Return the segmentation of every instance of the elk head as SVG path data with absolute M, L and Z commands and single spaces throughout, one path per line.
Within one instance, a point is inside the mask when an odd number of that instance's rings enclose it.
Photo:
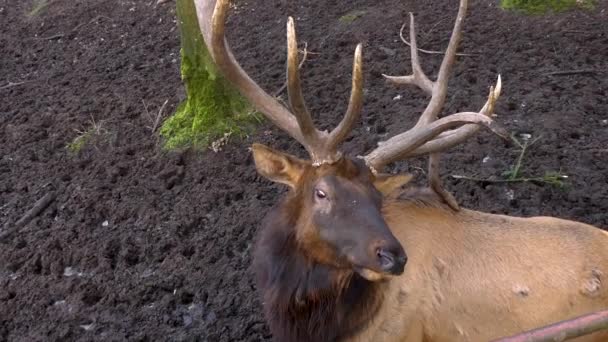
M 395 83 L 415 84 L 431 95 L 431 101 L 415 127 L 386 141 L 364 157 L 351 158 L 343 156 L 337 147 L 347 136 L 359 116 L 362 105 L 362 44 L 356 47 L 353 66 L 351 97 L 345 116 L 336 128 L 330 132 L 317 130 L 303 98 L 299 76 L 297 43 L 293 19 L 289 18 L 287 25 L 287 86 L 291 111 L 261 89 L 244 71 L 235 59 L 225 39 L 225 22 L 229 5 L 229 0 L 196 0 L 199 23 L 210 54 L 227 79 L 262 113 L 272 122 L 302 144 L 310 156 L 311 161 L 305 161 L 258 144 L 252 148 L 257 171 L 268 179 L 290 186 L 296 214 L 294 221 L 298 249 L 309 256 L 314 262 L 335 267 L 352 269 L 368 280 L 377 280 L 389 275 L 401 274 L 406 261 L 405 252 L 384 221 L 381 210 L 383 197 L 407 182 L 411 178 L 406 175 L 393 176 L 380 173 L 385 165 L 394 161 L 424 154 L 435 154 L 465 140 L 482 125 L 498 132 L 491 118 L 494 105 L 500 91 L 500 78 L 496 89 L 491 89 L 489 98 L 481 111 L 459 113 L 436 119 L 445 99 L 448 76 L 455 57 L 463 19 L 466 11 L 466 0 L 461 1 L 458 17 L 437 81 L 433 82 L 423 73 L 418 62 L 413 16 L 411 20 L 411 31 L 413 74 L 409 77 L 386 77 Z M 437 179 L 430 185 L 437 191 L 442 190 Z M 437 169 L 435 161 L 431 167 Z
M 294 214 L 295 236 L 300 251 L 314 262 L 342 269 L 352 269 L 368 280 L 377 280 L 386 275 L 398 275 L 402 273 L 407 259 L 403 248 L 391 232 L 381 214 L 383 195 L 409 181 L 410 175 L 374 175 L 361 159 L 341 158 L 332 163 L 325 163 L 315 166 L 312 162 L 299 159 L 293 156 L 276 151 L 259 144 L 254 144 L 252 149 L 257 170 L 263 176 L 273 181 L 288 185 L 291 189 L 291 201 L 296 208 L 289 210 Z

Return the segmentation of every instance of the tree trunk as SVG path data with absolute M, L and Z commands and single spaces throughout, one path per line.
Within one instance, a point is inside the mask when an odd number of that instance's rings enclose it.
M 215 140 L 219 139 L 225 141 L 228 136 L 235 134 L 239 135 L 245 133 L 254 119 L 258 119 L 253 114 L 251 107 L 246 101 L 224 78 L 218 71 L 204 44 L 200 30 L 193 0 L 176 0 L 177 16 L 180 30 L 181 46 L 181 75 L 187 95 L 187 99 L 179 105 L 174 115 L 165 121 L 161 129 L 161 134 L 165 139 L 165 148 L 173 148 L 191 145 L 200 147 L 209 145 Z

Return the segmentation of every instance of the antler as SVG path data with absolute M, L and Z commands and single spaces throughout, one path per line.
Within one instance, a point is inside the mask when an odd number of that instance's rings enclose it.
M 259 111 L 265 115 L 268 119 L 303 145 L 309 153 L 314 165 L 333 163 L 341 158 L 341 154 L 336 147 L 346 138 L 359 116 L 362 106 L 363 81 L 362 72 L 362 47 L 360 43 L 356 48 L 353 65 L 352 88 L 349 105 L 345 116 L 336 128 L 332 132 L 320 131 L 315 128 L 311 115 L 306 107 L 301 88 L 299 73 L 297 43 L 293 19 L 290 17 L 287 23 L 287 39 L 288 47 L 287 70 L 287 79 L 289 100 L 292 113 L 265 91 L 250 78 L 238 63 L 234 57 L 225 38 L 225 24 L 230 0 L 195 0 L 197 15 L 205 43 L 211 56 L 222 73 L 252 104 Z
M 384 75 L 389 82 L 398 85 L 415 85 L 431 96 L 430 101 L 416 124 L 412 129 L 397 135 L 382 143 L 374 150 L 364 157 L 367 164 L 373 171 L 378 171 L 388 164 L 396 161 L 426 154 L 430 154 L 429 165 L 429 185 L 434 190 L 454 209 L 458 210 L 458 204 L 450 194 L 443 189 L 439 175 L 439 152 L 461 143 L 478 130 L 481 126 L 485 126 L 501 136 L 508 137 L 507 133 L 495 124 L 491 118 L 496 101 L 500 95 L 501 87 L 501 80 L 499 75 L 496 87 L 491 87 L 487 102 L 479 112 L 470 112 L 453 114 L 439 119 L 437 117 L 445 102 L 449 77 L 457 53 L 457 49 L 462 35 L 462 27 L 468 4 L 467 0 L 461 0 L 456 20 L 448 46 L 435 82 L 431 81 L 423 71 L 420 65 L 416 40 L 416 34 L 414 16 L 410 12 L 410 41 L 412 74 L 405 76 L 392 76 Z M 462 127 L 451 130 L 458 126 Z

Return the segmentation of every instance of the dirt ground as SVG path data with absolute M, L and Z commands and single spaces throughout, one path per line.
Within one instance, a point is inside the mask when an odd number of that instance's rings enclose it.
M 257 176 L 247 146 L 258 141 L 302 156 L 302 148 L 267 122 L 245 141 L 233 140 L 219 152 L 189 150 L 164 153 L 152 128 L 162 103 L 169 102 L 161 116 L 165 119 L 185 96 L 179 77 L 179 38 L 173 1 L 158 6 L 155 1 L 54 0 L 34 14 L 31 8 L 42 2 L 0 0 L 0 232 L 6 233 L 42 197 L 53 199 L 47 208 L 0 243 L 0 341 L 264 341 L 271 337 L 261 314 L 250 271 L 250 246 L 263 216 L 285 190 Z M 555 215 L 608 228 L 608 3 L 602 2 L 594 13 L 569 13 L 552 16 L 526 17 L 500 11 L 495 0 L 472 1 L 461 52 L 476 54 L 458 59 L 445 112 L 479 109 L 498 72 L 503 76 L 503 93 L 497 109 L 497 121 L 513 132 L 540 137 L 523 162 L 523 172 L 531 177 L 555 170 L 568 176 L 566 188 L 531 183 L 515 184 L 478 183 L 450 178 L 452 174 L 497 178 L 513 164 L 519 152 L 485 131 L 443 156 L 442 173 L 448 187 L 466 208 L 515 215 Z M 362 118 L 343 150 L 358 155 L 373 148 L 376 142 L 412 126 L 427 100 L 418 89 L 395 89 L 383 81 L 381 73 L 402 74 L 409 71 L 409 51 L 397 34 L 409 11 L 417 13 L 420 48 L 439 50 L 446 46 L 458 2 L 454 1 L 353 0 L 337 1 L 238 1 L 229 24 L 229 41 L 245 69 L 269 92 L 280 88 L 284 79 L 286 16 L 296 17 L 299 36 L 311 52 L 302 72 L 305 94 L 319 126 L 332 127 L 341 119 L 349 96 L 352 56 L 356 43 L 364 42 L 366 93 Z M 422 182 L 424 158 L 393 165 L 394 170 L 414 172 Z M 436 73 L 441 56 L 422 55 L 427 72 Z M 81 134 L 88 138 L 85 147 L 76 153 L 68 148 Z M 356 10 L 356 21 L 339 20 Z M 565 75 L 550 75 L 557 71 L 580 71 Z

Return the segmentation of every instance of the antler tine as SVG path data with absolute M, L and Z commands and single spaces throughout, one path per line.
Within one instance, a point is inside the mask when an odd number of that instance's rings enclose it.
M 380 146 L 364 157 L 367 165 L 374 171 L 378 171 L 388 164 L 403 159 L 411 157 L 413 152 L 419 147 L 436 137 L 441 133 L 452 128 L 467 124 L 482 125 L 502 136 L 504 136 L 502 129 L 496 125 L 492 119 L 476 112 L 461 112 L 444 117 L 420 128 L 407 131 L 380 144 Z M 450 134 L 446 139 L 452 136 Z
M 461 0 L 457 16 L 447 48 L 438 73 L 437 79 L 434 83 L 432 97 L 425 110 L 418 121 L 418 125 L 426 124 L 436 119 L 444 104 L 447 94 L 448 83 L 452 68 L 456 57 L 457 51 L 462 35 L 462 28 L 468 5 L 468 0 Z
M 306 106 L 302 91 L 300 78 L 299 74 L 297 41 L 293 18 L 289 16 L 287 23 L 287 34 L 288 54 L 287 65 L 288 93 L 290 105 L 299 125 L 305 140 L 312 145 L 315 141 L 319 139 L 318 132 L 315 127 L 309 111 Z M 306 148 L 312 150 L 312 146 Z
M 409 154 L 409 157 L 415 157 L 438 152 L 448 149 L 461 143 L 466 140 L 479 130 L 482 126 L 475 124 L 467 124 L 454 130 L 445 131 L 432 140 L 427 142 L 416 149 Z M 491 87 L 487 102 L 486 103 L 479 113 L 486 116 L 491 117 L 494 111 L 495 104 L 500 95 L 502 86 L 501 77 L 499 74 L 497 82 L 495 87 Z M 505 139 L 509 139 L 509 133 L 495 126 L 493 132 Z
M 419 60 L 416 35 L 415 22 L 414 15 L 410 11 L 409 15 L 410 19 L 410 47 L 412 70 L 412 74 L 405 76 L 391 76 L 383 74 L 384 77 L 390 82 L 397 85 L 416 85 L 431 96 L 433 92 L 433 83 L 422 70 Z
M 294 20 L 290 17 L 287 23 L 287 34 L 288 52 L 287 73 L 288 91 L 290 105 L 295 115 L 285 108 L 274 98 L 261 89 L 245 72 L 234 57 L 225 38 L 225 24 L 230 0 L 194 0 L 197 12 L 198 19 L 205 43 L 211 56 L 219 69 L 228 80 L 262 113 L 272 122 L 290 135 L 303 145 L 310 155 L 314 165 L 333 163 L 340 159 L 341 155 L 337 149 L 337 145 L 344 140 L 359 116 L 362 105 L 362 85 L 363 81 L 362 72 L 362 45 L 357 46 L 353 68 L 352 90 L 349 105 L 345 116 L 337 127 L 330 133 L 316 129 L 309 111 L 306 107 L 302 92 L 298 67 L 298 54 Z
M 274 98 L 266 92 L 250 78 L 235 59 L 225 38 L 225 22 L 229 6 L 229 0 L 195 0 L 195 4 L 200 28 L 207 48 L 215 63 L 224 76 L 249 100 L 256 109 L 262 113 L 274 124 L 287 133 L 303 145 L 306 145 L 306 141 L 294 116 Z
M 495 125 L 490 117 L 493 110 L 494 104 L 500 94 L 501 81 L 499 77 L 496 89 L 492 90 L 487 103 L 479 113 L 465 113 L 452 114 L 437 121 L 437 116 L 444 104 L 447 93 L 448 80 L 457 52 L 462 33 L 462 27 L 468 4 L 467 0 L 461 0 L 458 13 L 447 49 L 435 82 L 428 80 L 420 67 L 418 56 L 413 15 L 410 14 L 410 32 L 412 64 L 413 74 L 403 77 L 385 76 L 391 83 L 416 85 L 431 95 L 431 99 L 415 126 L 410 130 L 397 135 L 382 143 L 373 151 L 364 157 L 367 164 L 375 171 L 379 170 L 389 163 L 402 159 L 424 154 L 431 153 L 431 160 L 429 166 L 430 184 L 433 188 L 437 188 L 438 176 L 438 155 L 433 155 L 463 141 L 479 129 L 480 124 L 505 137 L 505 131 Z M 446 131 L 455 127 L 457 123 L 464 125 L 456 130 Z M 433 131 L 429 127 L 434 127 Z
M 351 94 L 347 110 L 345 116 L 339 124 L 330 134 L 328 142 L 328 148 L 331 150 L 335 150 L 340 143 L 345 139 L 358 119 L 360 115 L 363 103 L 363 69 L 362 44 L 358 44 L 356 48 L 353 62 L 352 81 L 352 85 Z
M 439 113 L 444 105 L 447 94 L 448 83 L 450 74 L 454 63 L 458 48 L 462 35 L 462 27 L 468 4 L 466 0 L 460 2 L 458 13 L 446 52 L 441 64 L 436 81 L 433 88 L 433 93 L 430 101 L 425 110 L 419 119 L 417 125 L 423 125 L 436 120 Z M 443 187 L 439 172 L 440 154 L 436 152 L 430 155 L 428 163 L 428 181 L 429 187 L 435 191 L 453 210 L 460 210 L 458 203 L 454 197 Z

